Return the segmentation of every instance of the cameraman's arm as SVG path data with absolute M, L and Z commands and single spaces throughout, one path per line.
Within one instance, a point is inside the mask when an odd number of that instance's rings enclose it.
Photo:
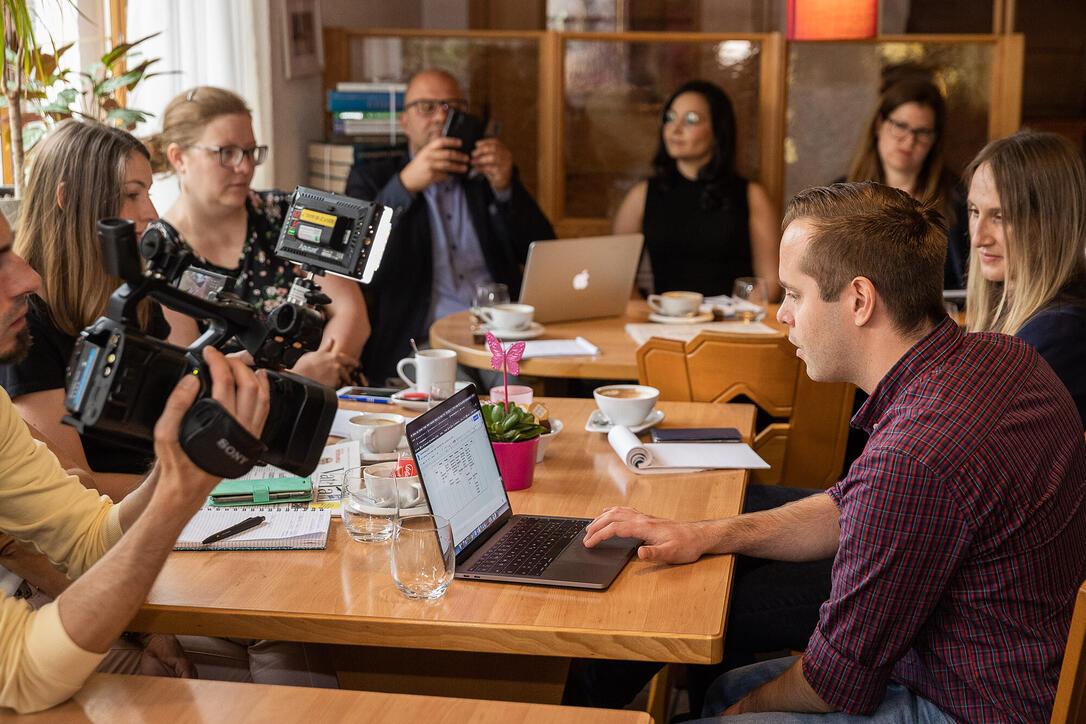
M 144 476 L 133 474 L 96 472 L 91 470 L 80 438 L 75 428 L 60 422 L 66 411 L 64 405 L 65 390 L 57 388 L 24 394 L 12 401 L 34 436 L 46 443 L 65 469 L 75 468 L 93 473 L 92 485 L 80 475 L 81 482 L 118 501 L 138 486 Z
M 127 531 L 119 542 L 89 570 L 76 580 L 57 600 L 60 621 L 72 642 L 85 651 L 105 652 L 131 619 L 146 595 L 185 524 L 202 505 L 218 479 L 197 468 L 182 452 L 178 439 L 182 417 L 197 396 L 198 384 L 194 377 L 186 376 L 173 391 L 155 428 L 155 450 L 159 461 L 157 483 L 148 483 L 149 498 L 141 513 L 127 526 L 125 522 L 142 500 L 144 491 L 121 503 L 121 520 Z M 255 374 L 239 361 L 227 359 L 210 347 L 204 354 L 212 378 L 212 396 L 253 434 L 260 435 L 269 405 L 268 380 L 262 371 Z

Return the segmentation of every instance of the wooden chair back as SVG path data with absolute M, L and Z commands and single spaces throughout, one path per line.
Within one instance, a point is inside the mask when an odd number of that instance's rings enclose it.
M 1051 724 L 1068 724 L 1086 722 L 1086 581 L 1078 590 L 1051 719 Z
M 751 446 L 771 465 L 769 470 L 753 471 L 752 481 L 764 484 L 787 484 L 808 487 L 827 487 L 838 479 L 843 461 L 854 390 L 851 385 L 811 382 L 785 334 L 767 335 L 734 334 L 704 331 L 688 342 L 652 337 L 637 350 L 639 382 L 659 388 L 661 400 L 696 401 L 726 403 L 744 395 L 771 416 L 784 421 L 772 423 L 757 431 Z

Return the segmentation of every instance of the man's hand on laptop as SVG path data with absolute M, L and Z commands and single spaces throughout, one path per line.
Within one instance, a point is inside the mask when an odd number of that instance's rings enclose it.
M 627 537 L 639 539 L 645 542 L 638 549 L 638 557 L 643 560 L 677 564 L 693 562 L 707 551 L 711 542 L 707 537 L 701 523 L 680 522 L 641 513 L 629 507 L 613 507 L 606 510 L 588 525 L 584 541 L 585 547 L 592 547 L 612 537 Z
M 508 189 L 511 183 L 512 177 L 513 160 L 511 151 L 497 138 L 485 138 L 478 141 L 471 155 L 471 166 L 487 179 L 493 191 L 500 193 Z
M 428 142 L 400 172 L 400 180 L 406 190 L 414 194 L 422 191 L 434 183 L 446 180 L 450 174 L 467 172 L 470 158 L 459 150 L 461 143 L 459 138 L 439 136 Z

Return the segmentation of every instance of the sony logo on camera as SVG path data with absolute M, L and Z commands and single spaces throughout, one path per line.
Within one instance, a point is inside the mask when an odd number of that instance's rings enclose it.
M 249 465 L 249 457 L 243 454 L 228 441 L 224 438 L 219 438 L 216 444 L 218 448 L 224 452 L 229 457 L 240 465 Z

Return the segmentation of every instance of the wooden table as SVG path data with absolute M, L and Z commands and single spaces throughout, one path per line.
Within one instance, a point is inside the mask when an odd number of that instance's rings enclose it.
M 624 316 L 548 324 L 541 339 L 571 339 L 581 336 L 599 347 L 600 354 L 595 356 L 571 356 L 527 359 L 520 362 L 521 375 L 548 378 L 569 378 L 623 380 L 638 380 L 638 371 L 635 356 L 637 344 L 624 330 L 627 323 L 647 323 L 650 309 L 644 300 L 630 300 Z M 477 369 L 490 369 L 490 353 L 485 347 L 474 343 L 472 331 L 473 325 L 471 311 L 464 311 L 436 320 L 430 329 L 429 338 L 432 347 L 455 350 L 459 363 Z M 775 319 L 777 305 L 773 305 L 763 323 L 775 329 L 785 330 Z
M 205 551 L 172 553 L 130 628 L 143 631 L 334 643 L 431 651 L 435 660 L 445 652 L 487 652 L 507 656 L 495 660 L 490 671 L 510 679 L 509 692 L 536 700 L 556 700 L 569 656 L 702 663 L 720 660 L 733 561 L 731 556 L 709 556 L 691 565 L 673 567 L 633 560 L 606 592 L 456 580 L 444 597 L 435 602 L 412 601 L 397 593 L 389 574 L 388 544 L 352 542 L 336 520 L 325 551 Z M 565 428 L 552 443 L 530 489 L 509 493 L 513 512 L 593 517 L 610 505 L 627 505 L 672 519 L 695 520 L 733 515 L 741 509 L 747 471 L 712 471 L 683 475 L 634 475 L 611 450 L 603 434 L 585 432 L 584 425 L 595 404 L 589 399 L 542 399 Z M 666 426 L 733 426 L 749 437 L 756 413 L 753 406 L 697 403 L 660 403 Z M 411 671 L 420 657 L 411 655 L 399 661 L 387 650 L 371 662 L 374 676 L 389 670 Z M 534 693 L 515 680 L 522 673 L 543 683 Z M 529 670 L 507 655 L 536 657 Z M 387 412 L 387 406 L 354 405 Z
M 394 724 L 481 722 L 514 722 L 548 724 L 571 724 L 590 721 L 596 724 L 648 724 L 651 718 L 645 712 L 577 708 L 535 704 L 294 687 L 144 676 L 94 674 L 73 698 L 57 707 L 31 715 L 16 715 L 9 709 L 0 708 L 0 720 L 27 724 L 80 722 L 118 724 L 142 722 L 249 722 L 371 721 Z

